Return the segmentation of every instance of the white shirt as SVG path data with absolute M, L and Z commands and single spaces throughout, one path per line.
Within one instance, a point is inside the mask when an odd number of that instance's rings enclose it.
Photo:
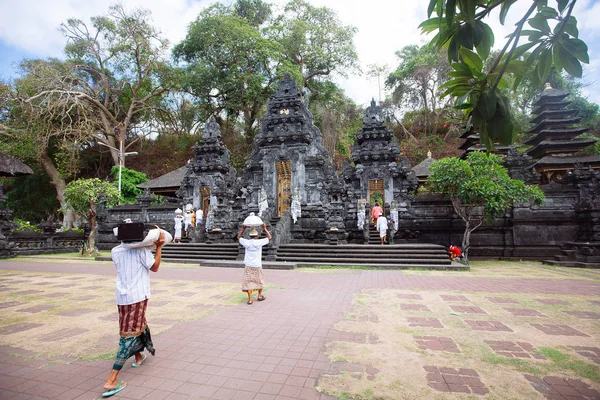
M 134 304 L 149 298 L 150 296 L 150 285 L 149 270 L 155 262 L 154 254 L 147 248 L 140 248 L 126 249 L 122 244 L 112 249 L 111 253 L 113 261 L 117 270 L 116 289 L 116 300 L 118 305 L 125 305 Z
M 380 216 L 377 221 L 377 225 L 376 227 L 379 232 L 383 232 L 387 231 L 388 227 L 388 223 L 387 219 L 383 216 Z
M 245 266 L 252 267 L 260 268 L 262 265 L 262 247 L 268 244 L 269 240 L 268 238 L 258 239 L 250 239 L 240 238 L 239 242 L 245 249 L 245 255 L 244 262 Z

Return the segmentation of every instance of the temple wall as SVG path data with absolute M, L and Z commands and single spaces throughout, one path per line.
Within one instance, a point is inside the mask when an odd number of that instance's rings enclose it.
M 525 205 L 513 208 L 503 216 L 490 223 L 486 222 L 471 234 L 471 248 L 469 254 L 470 258 L 509 258 L 539 260 L 552 258 L 553 255 L 560 253 L 560 245 L 565 242 L 575 241 L 578 231 L 578 225 L 575 215 L 574 205 L 578 199 L 578 192 L 574 189 L 557 190 L 542 187 L 546 193 L 546 199 L 543 205 L 531 208 Z M 409 242 L 432 243 L 448 246 L 452 244 L 461 245 L 465 224 L 454 212 L 451 202 L 434 195 L 423 195 L 415 197 L 409 214 L 401 215 L 399 229 L 394 238 L 395 243 Z

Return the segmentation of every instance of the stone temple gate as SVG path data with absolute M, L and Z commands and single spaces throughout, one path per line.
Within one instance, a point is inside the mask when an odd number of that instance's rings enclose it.
M 397 221 L 399 212 L 405 212 L 411 200 L 410 191 L 417 187 L 417 180 L 407 158 L 399 157 L 399 147 L 392 133 L 384 124 L 380 108 L 372 102 L 365 115 L 362 128 L 352 149 L 353 167 L 348 162 L 340 175 L 332 168 L 331 156 L 323 146 L 323 135 L 314 124 L 314 118 L 308 109 L 302 93 L 293 79 L 288 74 L 279 84 L 278 90 L 268 101 L 266 114 L 262 121 L 260 131 L 254 139 L 254 148 L 247 162 L 245 174 L 238 177 L 229 162 L 229 152 L 222 142 L 218 124 L 212 118 L 207 121 L 202 140 L 193 149 L 195 158 L 190 162 L 178 193 L 184 204 L 193 204 L 194 208 L 202 208 L 207 216 L 206 234 L 201 240 L 232 242 L 244 218 L 251 212 L 258 214 L 273 228 L 277 242 L 364 242 L 367 236 L 369 200 L 376 190 L 384 200 L 387 214 Z

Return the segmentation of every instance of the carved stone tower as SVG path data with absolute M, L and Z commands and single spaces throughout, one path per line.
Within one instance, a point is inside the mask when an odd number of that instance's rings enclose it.
M 400 212 L 406 212 L 410 201 L 410 191 L 417 189 L 418 181 L 415 174 L 411 169 L 409 160 L 405 157 L 400 157 L 400 148 L 392 132 L 385 124 L 381 113 L 381 109 L 372 99 L 371 106 L 367 108 L 361 131 L 357 133 L 355 142 L 352 148 L 352 159 L 355 164 L 355 174 L 344 174 L 350 187 L 359 190 L 363 198 L 370 199 L 381 196 L 386 214 L 390 211 L 384 206 L 396 200 Z
M 292 193 L 298 193 L 302 209 L 302 217 L 293 228 L 295 238 L 302 239 L 315 235 L 315 230 L 324 230 L 325 224 L 323 206 L 328 200 L 325 186 L 332 178 L 331 157 L 322 144 L 322 135 L 313 122 L 314 118 L 309 111 L 295 81 L 287 74 L 280 83 L 277 91 L 268 101 L 266 114 L 262 121 L 261 128 L 254 141 L 254 149 L 247 163 L 247 171 L 243 184 L 248 192 L 247 202 L 249 211 L 262 212 L 261 201 L 261 193 L 266 196 L 268 207 L 261 216 L 268 221 L 272 218 L 276 221 L 290 208 Z

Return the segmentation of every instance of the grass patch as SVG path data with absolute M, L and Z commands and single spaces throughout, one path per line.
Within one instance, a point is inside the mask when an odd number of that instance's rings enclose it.
M 600 375 L 598 371 L 598 367 L 580 360 L 574 359 L 569 355 L 561 352 L 553 348 L 545 347 L 540 347 L 538 353 L 543 355 L 555 364 L 558 368 L 567 369 L 575 372 L 578 376 L 598 382 L 600 379 Z
M 336 357 L 332 357 L 331 360 L 333 362 L 345 362 L 349 361 L 345 358 L 341 356 L 334 356 Z
M 93 361 L 102 360 L 107 361 L 114 360 L 116 355 L 116 351 L 112 350 L 114 351 L 110 351 L 103 353 L 97 354 L 83 355 L 79 357 L 80 360 L 87 361 Z
M 521 371 L 530 373 L 538 376 L 542 375 L 546 372 L 533 364 L 524 360 L 516 358 L 508 358 L 490 353 L 486 353 L 483 357 L 483 361 L 493 365 L 501 365 L 512 366 Z

